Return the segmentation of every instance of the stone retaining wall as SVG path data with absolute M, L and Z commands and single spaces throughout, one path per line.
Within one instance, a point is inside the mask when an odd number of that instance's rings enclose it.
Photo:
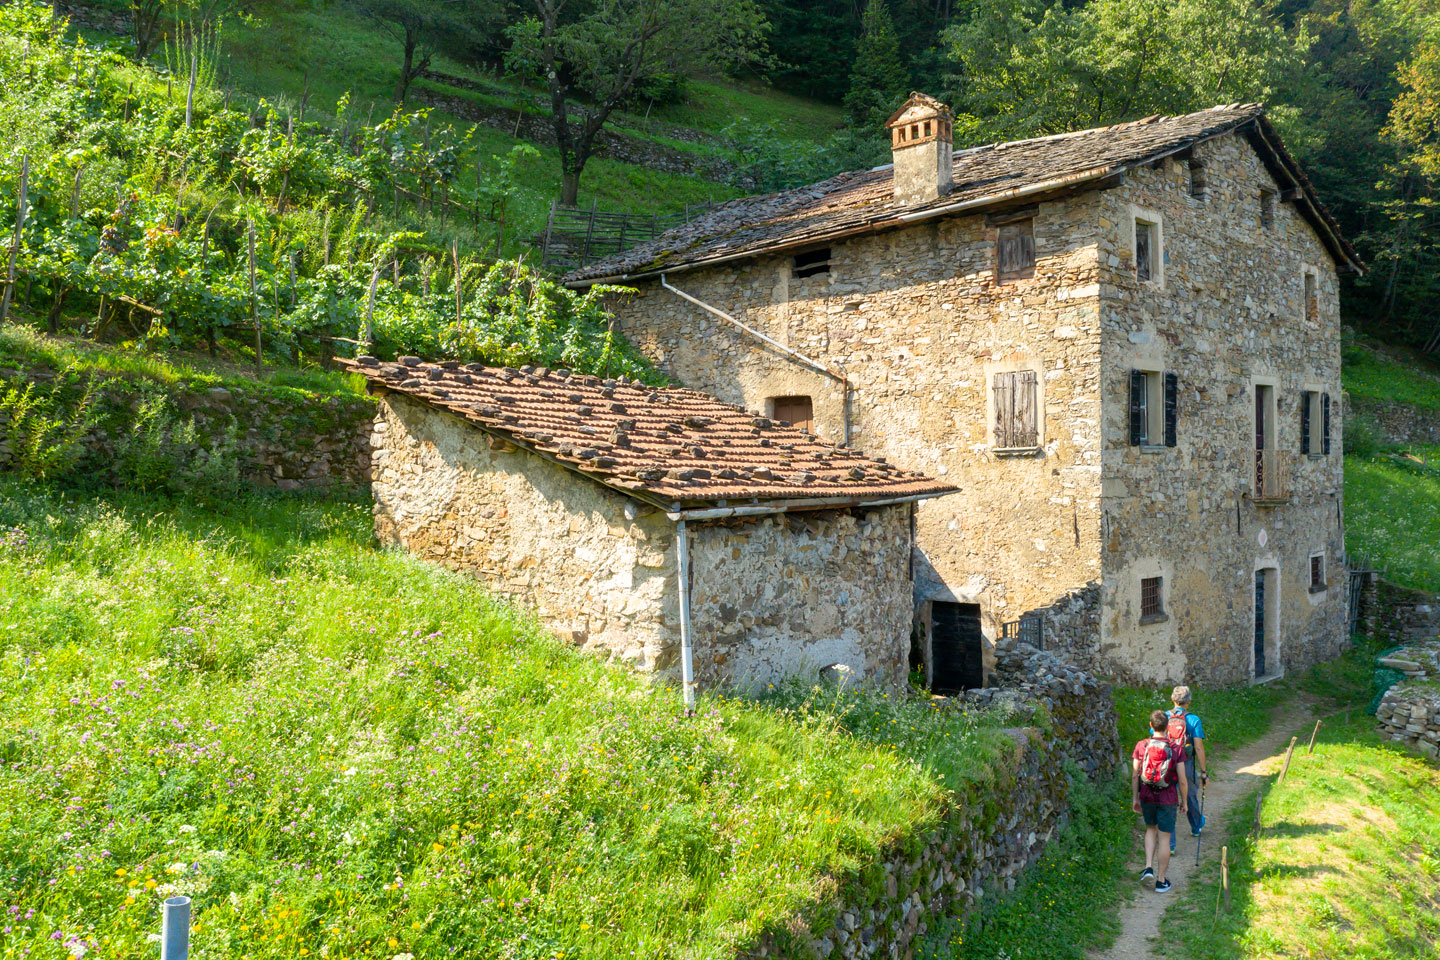
M 1369 419 L 1377 425 L 1386 441 L 1393 443 L 1433 445 L 1440 444 L 1440 411 L 1394 401 L 1380 400 L 1352 395 L 1348 399 L 1347 416 Z
M 742 956 L 748 958 L 775 957 L 836 958 L 851 960 L 876 957 L 913 957 L 915 947 L 941 919 L 962 913 L 989 897 L 1013 889 L 1021 872 L 1041 856 L 1044 846 L 1065 823 L 1067 786 L 1056 744 L 1034 726 L 1007 730 L 1014 743 L 1013 753 L 995 765 L 995 779 L 977 796 L 957 797 L 957 807 L 943 812 L 940 827 L 871 865 L 847 887 L 852 892 L 831 923 L 817 934 L 796 923 L 792 929 L 768 933 Z
M 1425 641 L 1440 636 L 1440 597 L 1431 594 L 1402 587 L 1389 582 L 1372 572 L 1366 575 L 1361 589 L 1359 630 L 1368 636 L 1393 638 L 1396 642 Z
M 288 388 L 221 387 L 180 383 L 167 384 L 117 377 L 101 391 L 97 406 L 101 421 L 86 439 L 87 459 L 100 473 L 116 461 L 123 440 L 133 432 L 136 413 L 145 397 L 163 394 L 177 423 L 194 420 L 196 443 L 202 448 L 219 439 L 233 436 L 239 455 L 241 479 L 254 485 L 290 490 L 339 486 L 360 488 L 369 485 L 370 435 L 376 405 L 369 397 L 345 395 L 319 395 Z M 55 380 L 56 372 L 42 368 L 0 368 L 0 380 L 28 380 L 44 387 Z M 9 452 L 0 446 L 0 470 L 5 467 Z
M 1401 683 L 1394 686 L 1385 694 L 1377 710 L 1377 719 L 1387 740 L 1409 744 L 1429 758 L 1440 756 L 1440 688 L 1433 684 Z

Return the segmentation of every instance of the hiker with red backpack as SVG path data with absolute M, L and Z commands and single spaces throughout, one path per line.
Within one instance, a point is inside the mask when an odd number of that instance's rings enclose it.
M 1189 686 L 1179 685 L 1174 688 L 1171 696 L 1173 707 L 1170 711 L 1166 735 L 1171 742 L 1182 747 L 1185 752 L 1185 771 L 1189 789 L 1187 815 L 1192 837 L 1197 838 L 1197 847 L 1204 826 L 1203 807 L 1203 791 L 1208 779 L 1204 729 L 1200 717 L 1189 711 L 1192 695 Z M 1170 845 L 1172 854 L 1175 848 L 1175 834 L 1172 833 Z
M 1165 736 L 1170 718 L 1164 710 L 1154 710 L 1150 718 L 1151 735 L 1137 743 L 1132 754 L 1132 805 L 1134 810 L 1142 815 L 1146 826 L 1145 843 L 1146 864 L 1140 878 L 1142 882 L 1154 879 L 1156 893 L 1166 893 L 1172 888 L 1166 876 L 1172 849 L 1159 837 L 1162 832 L 1174 835 L 1178 812 L 1184 813 L 1187 808 L 1188 785 L 1186 776 L 1184 751 Z

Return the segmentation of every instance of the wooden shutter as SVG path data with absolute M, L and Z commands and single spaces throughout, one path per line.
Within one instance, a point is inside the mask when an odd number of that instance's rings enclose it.
M 1145 431 L 1143 401 L 1146 384 L 1145 372 L 1131 369 L 1130 376 L 1129 417 L 1130 421 L 1130 446 L 1140 446 Z
M 995 375 L 993 388 L 995 409 L 994 443 L 997 448 L 1011 448 L 1011 429 L 1014 421 L 1015 399 L 1015 373 L 1000 373 Z
M 1178 375 L 1174 373 L 1165 373 L 1164 378 L 1164 404 L 1165 444 L 1168 448 L 1177 446 L 1178 408 Z
M 1014 373 L 1015 393 L 1015 404 L 1012 437 L 1013 447 L 1035 447 L 1038 441 L 1037 418 L 1037 376 L 1035 372 L 1027 370 Z
M 1312 392 L 1308 391 L 1302 391 L 1300 408 L 1301 416 L 1301 453 L 1307 455 L 1311 453 L 1311 412 L 1310 408 Z
M 1013 279 L 1033 276 L 1033 271 L 1035 260 L 1035 250 L 1032 219 L 1025 219 L 1000 225 L 997 231 L 997 246 L 998 268 L 1000 279 Z
M 1321 404 L 1323 428 L 1323 454 L 1328 457 L 1331 452 L 1331 404 L 1329 395 L 1326 393 L 1321 396 Z
M 810 396 L 801 396 L 779 397 L 773 399 L 773 415 L 776 420 L 789 422 L 792 426 L 807 431 L 813 431 L 813 404 Z

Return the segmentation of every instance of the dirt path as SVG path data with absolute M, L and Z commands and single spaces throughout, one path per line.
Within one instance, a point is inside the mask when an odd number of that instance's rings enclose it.
M 1201 851 L 1201 870 L 1213 869 L 1219 853 L 1219 845 L 1232 818 L 1252 815 L 1249 809 L 1236 809 L 1236 801 L 1252 792 L 1263 778 L 1277 772 L 1290 737 L 1299 735 L 1312 721 L 1312 703 L 1297 698 L 1286 703 L 1284 720 L 1277 718 L 1265 735 L 1239 749 L 1222 762 L 1213 763 L 1205 801 L 1206 828 Z M 1195 871 L 1195 839 L 1189 836 L 1188 824 L 1182 815 L 1177 825 L 1178 843 L 1167 873 L 1174 887 L 1168 894 L 1155 894 L 1149 885 L 1142 886 L 1135 879 L 1136 895 L 1120 909 L 1121 931 L 1109 951 L 1092 955 L 1097 960 L 1142 960 L 1152 956 L 1152 940 L 1156 936 L 1166 907 L 1187 894 L 1188 880 Z M 1143 850 L 1137 849 L 1132 877 L 1137 878 L 1143 865 Z

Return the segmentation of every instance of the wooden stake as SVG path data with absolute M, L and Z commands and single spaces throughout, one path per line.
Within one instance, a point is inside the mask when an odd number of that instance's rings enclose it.
M 455 317 L 457 327 L 460 325 L 463 305 L 463 297 L 461 267 L 458 251 L 458 237 L 452 239 L 452 255 L 454 271 Z
M 198 67 L 198 54 L 199 38 L 192 30 L 191 38 L 192 52 L 186 100 L 185 125 L 187 130 L 192 129 L 194 99 L 197 81 Z
M 372 276 L 370 280 L 366 304 L 363 339 L 367 348 L 373 343 L 373 315 L 374 305 L 379 279 L 380 269 L 377 265 L 372 268 Z
M 1286 778 L 1295 746 L 1298 741 L 1298 737 L 1292 737 L 1291 743 L 1287 751 L 1280 775 L 1276 784 L 1283 784 Z
M 84 169 L 84 165 L 79 165 L 76 170 L 72 186 L 72 193 L 70 211 L 70 215 L 72 219 L 78 218 L 81 187 Z
M 9 255 L 5 292 L 0 301 L 0 325 L 7 321 L 15 287 L 17 263 L 23 235 L 23 227 L 26 215 L 29 162 L 29 155 L 23 156 L 18 188 L 17 209 L 14 235 Z
M 1317 720 L 1312 733 L 1307 751 L 1307 755 L 1313 754 L 1315 744 L 1319 729 L 1321 725 L 1321 721 Z
M 1221 871 L 1221 889 L 1223 900 L 1223 907 L 1227 915 L 1231 910 L 1231 895 L 1229 877 L 1228 854 L 1228 846 L 1222 846 Z
M 256 293 L 256 240 L 253 219 L 249 224 L 247 233 L 248 247 L 250 302 L 250 313 L 255 335 L 255 373 L 258 380 L 262 374 L 262 342 L 261 329 L 258 316 Z
M 1262 830 L 1261 819 L 1261 811 L 1263 803 L 1263 793 L 1257 795 L 1254 812 L 1254 819 L 1253 830 L 1256 837 L 1258 838 Z

